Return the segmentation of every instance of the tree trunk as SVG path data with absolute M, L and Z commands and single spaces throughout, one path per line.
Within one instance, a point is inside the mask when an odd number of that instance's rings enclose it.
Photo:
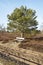
M 21 33 L 21 37 L 24 37 L 24 33 Z

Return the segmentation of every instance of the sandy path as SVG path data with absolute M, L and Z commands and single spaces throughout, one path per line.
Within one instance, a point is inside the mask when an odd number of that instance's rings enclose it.
M 0 65 L 4 65 L 3 64 L 0 60 Z

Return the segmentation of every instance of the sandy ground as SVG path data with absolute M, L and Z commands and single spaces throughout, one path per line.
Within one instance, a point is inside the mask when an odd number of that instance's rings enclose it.
M 4 43 L 0 42 L 0 46 L 1 45 L 7 48 L 13 49 L 15 51 L 19 52 L 20 56 L 24 58 L 28 59 L 32 61 L 38 62 L 42 64 L 43 64 L 43 53 L 38 52 L 30 50 L 23 49 L 18 47 L 18 45 L 21 43 L 18 43 L 10 41 L 9 43 Z
M 0 61 L 0 65 L 3 65 L 2 61 L 1 63 Z

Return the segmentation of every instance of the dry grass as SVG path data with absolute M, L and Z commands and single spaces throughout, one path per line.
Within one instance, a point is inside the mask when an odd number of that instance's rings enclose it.
M 0 41 L 4 41 L 2 42 L 5 43 L 9 41 L 14 39 L 16 36 L 14 33 L 10 33 L 6 32 L 3 33 L 4 32 L 0 33 Z
M 39 41 L 40 40 L 30 40 L 30 41 L 20 44 L 19 47 L 22 48 L 26 49 L 30 49 L 34 51 L 36 51 L 43 52 L 43 40 Z
M 43 36 L 42 34 L 40 38 L 40 34 L 38 38 L 37 36 L 38 36 L 37 34 L 36 38 L 32 38 L 28 39 L 28 38 L 23 42 L 21 42 L 23 43 L 19 45 L 20 48 L 29 49 L 35 50 L 36 51 L 43 52 Z M 7 43 L 8 42 L 15 39 L 17 37 L 15 36 L 19 36 L 17 34 L 13 33 L 3 32 L 5 33 L 1 32 L 3 33 L 0 32 L 0 41 L 3 41 L 3 43 Z

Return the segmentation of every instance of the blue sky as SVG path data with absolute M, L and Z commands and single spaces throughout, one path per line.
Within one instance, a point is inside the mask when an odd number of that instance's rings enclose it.
M 36 10 L 36 15 L 38 16 L 37 19 L 37 20 L 39 24 L 38 28 L 39 26 L 39 30 L 42 24 L 43 26 L 43 0 L 0 0 L 0 24 L 6 27 L 7 25 L 8 19 L 7 18 L 7 14 L 13 13 L 12 12 L 16 7 L 20 7 L 22 5 L 27 6 L 27 8 L 31 8 L 35 10 Z

